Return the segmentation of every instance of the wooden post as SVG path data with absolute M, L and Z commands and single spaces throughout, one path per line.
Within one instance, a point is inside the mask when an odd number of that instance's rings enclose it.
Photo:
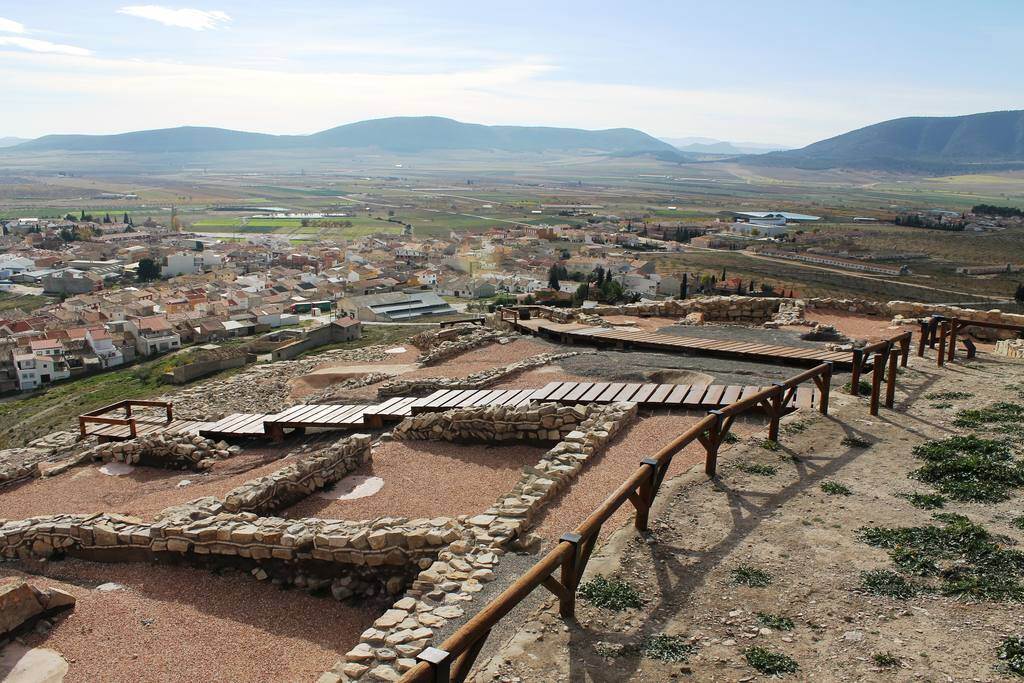
M 452 658 L 450 652 L 433 647 L 427 647 L 416 656 L 418 661 L 426 662 L 430 666 L 431 678 L 431 683 L 447 683 L 451 680 L 450 675 L 451 664 Z
M 137 434 L 137 424 L 135 419 L 130 419 L 129 424 L 130 438 L 136 438 Z
M 869 413 L 874 416 L 878 415 L 879 409 L 881 385 L 884 371 L 885 371 L 885 358 L 881 354 L 876 352 L 873 365 L 872 382 Z
M 127 400 L 124 404 L 125 412 L 125 417 L 128 418 L 132 417 L 132 404 Z
M 172 422 L 173 418 L 173 402 L 167 402 L 166 407 L 166 419 L 168 423 Z
M 721 430 L 723 419 L 721 411 L 717 410 L 710 410 L 709 415 L 715 416 L 716 420 L 706 434 L 706 438 L 701 440 L 706 449 L 706 456 L 705 471 L 707 476 L 712 478 L 716 476 L 717 464 L 717 457 L 721 439 Z
M 638 488 L 637 493 L 638 500 L 634 500 L 636 511 L 634 523 L 634 528 L 638 531 L 642 532 L 648 530 L 649 512 L 649 508 L 654 496 L 654 482 L 658 475 L 657 463 L 646 459 L 641 463 L 649 466 L 649 476 L 645 478 Z
M 894 407 L 894 403 L 897 375 L 897 368 L 899 360 L 901 354 L 899 350 L 895 348 L 891 350 L 888 361 L 888 371 L 886 387 L 885 407 L 890 409 Z
M 768 439 L 773 442 L 778 442 L 780 427 L 780 420 L 783 410 L 783 400 L 785 392 L 785 386 L 781 383 L 775 382 L 775 390 L 769 399 L 770 413 L 770 421 Z
M 827 362 L 827 368 L 823 373 L 821 379 L 821 384 L 819 387 L 820 394 L 819 399 L 819 412 L 824 415 L 828 414 L 829 401 L 833 369 L 832 362 Z
M 864 358 L 864 352 L 860 349 L 854 349 L 852 353 L 853 355 L 853 363 L 851 373 L 851 387 L 850 394 L 854 396 L 859 396 L 859 384 Z
M 901 340 L 901 364 L 903 367 L 907 367 L 909 358 L 910 350 L 912 343 L 912 332 L 908 331 Z
M 917 357 L 924 357 L 925 348 L 927 344 L 929 332 L 928 327 L 928 322 L 922 320 L 919 324 L 920 328 L 919 333 Z
M 957 320 L 954 319 L 950 321 L 949 333 L 948 352 L 947 361 L 952 362 L 955 357 L 955 351 L 957 340 L 958 327 L 959 327 Z
M 80 434 L 80 439 L 86 437 L 87 435 L 86 421 L 85 418 L 80 416 L 79 418 Z
M 943 367 L 945 360 L 947 337 L 947 324 L 944 322 L 940 322 L 938 326 L 938 336 L 939 348 L 937 356 L 937 367 Z

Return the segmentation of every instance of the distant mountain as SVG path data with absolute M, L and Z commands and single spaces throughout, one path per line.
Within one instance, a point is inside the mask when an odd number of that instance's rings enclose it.
M 348 124 L 309 135 L 272 135 L 205 127 L 187 127 L 142 131 L 112 135 L 49 135 L 15 146 L 16 151 L 64 150 L 69 151 L 110 151 L 146 153 L 305 149 L 316 148 L 372 148 L 392 152 L 413 153 L 434 150 L 498 150 L 512 152 L 538 152 L 548 150 L 574 150 L 619 153 L 676 152 L 672 146 L 638 130 L 625 128 L 592 131 L 568 128 L 505 126 L 490 126 L 464 123 L 441 117 L 395 117 Z
M 6 147 L 10 147 L 24 143 L 30 140 L 26 138 L 13 137 L 7 136 L 9 137 L 0 137 L 0 148 Z
M 691 137 L 684 138 L 659 138 L 672 145 L 680 151 L 697 154 L 715 154 L 726 155 L 761 154 L 769 152 L 789 149 L 782 145 L 752 142 L 733 142 L 718 140 L 713 138 Z
M 814 143 L 803 148 L 757 156 L 746 157 L 744 161 L 754 164 L 784 166 L 811 169 L 843 168 L 942 173 L 1000 168 L 1015 168 L 1024 166 L 1024 110 L 983 113 L 952 117 L 909 117 L 882 122 Z

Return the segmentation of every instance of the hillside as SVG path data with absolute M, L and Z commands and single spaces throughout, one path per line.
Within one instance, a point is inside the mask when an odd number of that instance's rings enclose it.
M 933 171 L 976 170 L 1024 166 L 1024 110 L 983 113 L 952 117 L 909 117 L 882 122 L 814 143 L 803 148 L 744 158 L 745 163 L 795 167 L 808 169 L 851 168 L 897 171 Z
M 548 150 L 587 150 L 618 153 L 655 152 L 675 151 L 672 146 L 635 129 L 622 128 L 596 131 L 567 128 L 510 126 L 490 126 L 464 123 L 441 117 L 396 117 L 356 122 L 308 135 L 272 135 L 204 127 L 183 127 L 108 135 L 49 135 L 10 148 L 16 152 L 61 150 L 72 151 L 110 151 L 144 153 L 271 150 L 322 148 L 373 148 L 394 152 L 412 153 L 433 150 L 498 150 L 512 152 L 538 152 Z

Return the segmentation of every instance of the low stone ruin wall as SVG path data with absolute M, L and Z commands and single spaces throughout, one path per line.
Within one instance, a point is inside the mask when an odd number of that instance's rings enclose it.
M 492 443 L 510 441 L 558 441 L 577 428 L 588 417 L 589 409 L 584 406 L 562 406 L 552 403 L 542 405 L 513 408 L 494 406 L 455 409 L 443 412 L 425 413 L 406 418 L 393 429 L 393 438 L 397 440 L 441 440 L 455 442 Z
M 159 434 L 141 437 L 124 442 L 99 444 L 92 451 L 93 458 L 130 464 L 171 469 L 180 469 L 205 470 L 210 468 L 216 460 L 230 457 L 240 452 L 241 448 L 236 446 L 230 447 L 224 442 L 217 443 L 207 438 L 182 434 L 176 435 Z
M 585 309 L 545 307 L 530 307 L 531 314 L 561 323 L 576 322 L 587 316 L 605 316 L 614 315 L 637 316 L 680 317 L 695 315 L 707 321 L 743 323 L 758 323 L 769 319 L 777 312 L 782 298 L 770 297 L 727 296 L 712 296 L 684 299 L 671 299 L 660 301 L 646 301 L 618 306 L 601 305 Z
M 295 462 L 268 475 L 248 481 L 228 492 L 223 501 L 223 508 L 230 512 L 270 513 L 296 503 L 316 491 L 341 479 L 357 469 L 371 458 L 371 436 L 364 434 L 354 434 L 340 439 L 323 449 L 301 458 Z
M 413 338 L 412 343 L 425 351 L 419 360 L 421 365 L 426 366 L 436 364 L 449 358 L 508 336 L 508 334 L 490 328 L 473 325 L 461 325 L 437 331 L 428 331 Z
M 455 541 L 415 578 L 405 596 L 399 600 L 362 634 L 360 642 L 319 679 L 320 683 L 335 683 L 358 680 L 394 681 L 416 664 L 415 656 L 435 640 L 435 634 L 450 621 L 464 616 L 463 602 L 472 600 L 486 583 L 495 579 L 495 571 L 510 542 L 525 533 L 537 512 L 576 478 L 589 460 L 599 454 L 616 434 L 636 417 L 636 404 L 621 403 L 606 405 L 573 407 L 587 412 L 587 417 L 533 467 L 526 467 L 514 488 L 483 513 L 458 519 L 471 531 L 465 538 Z
M 432 377 L 406 380 L 398 379 L 386 383 L 378 389 L 378 397 L 382 399 L 397 396 L 406 396 L 425 395 L 441 389 L 477 389 L 489 386 L 501 380 L 533 368 L 541 367 L 565 358 L 576 356 L 578 352 L 540 354 L 509 365 L 485 370 L 460 378 Z
M 41 618 L 50 616 L 74 607 L 76 599 L 68 593 L 53 587 L 41 590 L 19 578 L 0 585 L 0 644 L 31 626 Z M 14 680 L 20 678 L 15 674 L 8 680 Z
M 387 518 L 358 522 L 313 519 L 295 520 L 223 512 L 194 519 L 187 513 L 170 515 L 153 523 L 118 514 L 58 515 L 0 523 L 0 558 L 52 558 L 67 554 L 97 561 L 214 561 L 250 569 L 259 580 L 271 577 L 306 588 L 319 589 L 339 578 L 338 586 L 352 586 L 354 579 L 344 580 L 356 568 L 358 577 L 378 576 L 384 582 L 391 581 L 392 592 L 401 592 L 410 573 L 431 564 L 441 550 L 464 535 L 460 524 L 449 518 L 423 519 Z M 344 591 L 331 587 L 336 598 L 350 597 Z M 310 584 L 310 577 L 320 578 Z
M 386 373 L 374 372 L 364 376 L 349 378 L 333 384 L 303 398 L 301 402 L 309 405 L 337 403 L 346 403 L 345 395 L 347 391 L 391 379 L 394 375 Z

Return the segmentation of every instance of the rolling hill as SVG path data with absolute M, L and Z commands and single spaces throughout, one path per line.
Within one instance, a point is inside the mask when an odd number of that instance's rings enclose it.
M 497 150 L 509 152 L 539 152 L 547 150 L 572 150 L 619 153 L 675 152 L 672 146 L 635 129 L 621 128 L 596 131 L 566 128 L 511 126 L 491 126 L 464 123 L 441 117 L 396 117 L 364 121 L 340 126 L 309 135 L 273 135 L 206 127 L 183 127 L 108 135 L 49 135 L 9 148 L 17 152 L 48 151 L 70 151 L 155 153 L 343 148 L 370 148 L 393 152 L 414 153 L 435 150 Z
M 809 169 L 845 168 L 893 171 L 952 172 L 1024 167 L 1024 110 L 983 113 L 952 117 L 910 117 L 891 120 L 865 127 L 797 149 L 743 158 L 745 164 L 787 166 Z

